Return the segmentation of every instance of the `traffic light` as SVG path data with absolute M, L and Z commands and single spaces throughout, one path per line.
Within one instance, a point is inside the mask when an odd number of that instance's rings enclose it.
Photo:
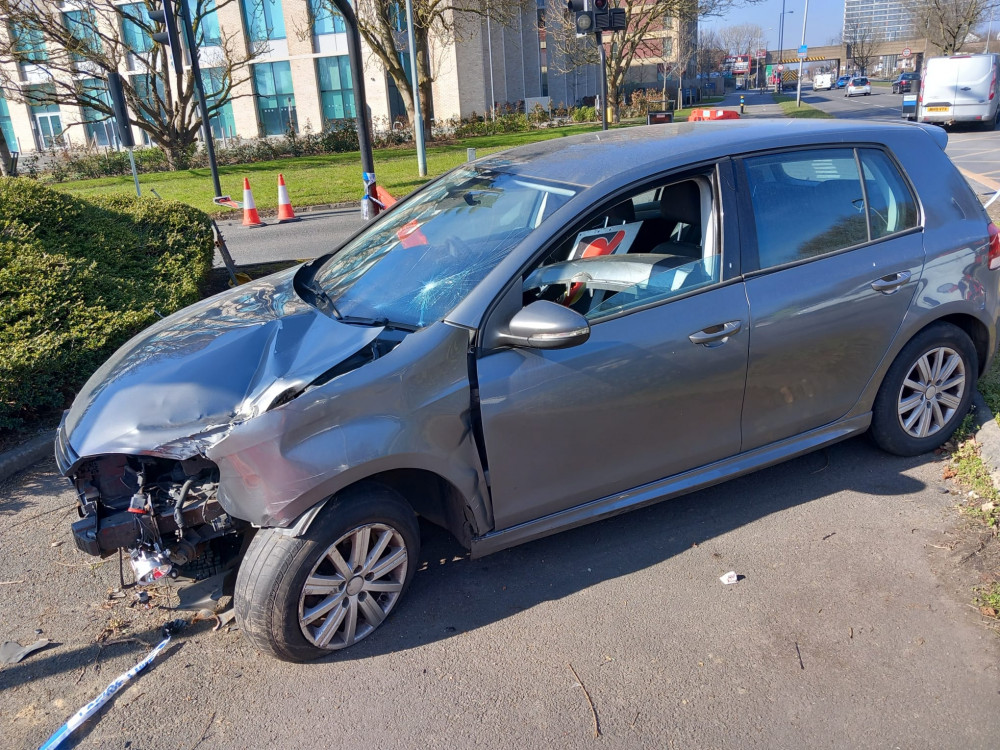
M 107 78 L 107 86 L 114 114 L 116 128 L 121 145 L 128 149 L 134 148 L 134 141 L 120 74 L 116 72 L 109 72 Z
M 577 37 L 585 36 L 594 31 L 595 23 L 594 13 L 591 7 L 592 0 L 567 0 L 567 7 L 569 12 L 575 14 L 575 28 Z M 601 0 L 606 3 L 608 0 Z
M 163 25 L 163 30 L 151 35 L 152 40 L 169 50 L 175 71 L 183 71 L 182 51 L 180 39 L 178 32 L 176 16 L 173 5 L 173 0 L 161 0 L 161 7 L 156 10 L 148 10 L 148 16 L 152 21 Z

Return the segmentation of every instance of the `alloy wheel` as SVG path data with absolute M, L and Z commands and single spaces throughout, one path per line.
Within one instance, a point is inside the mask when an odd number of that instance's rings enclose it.
M 897 411 L 900 423 L 906 433 L 915 438 L 926 438 L 936 433 L 950 423 L 962 401 L 966 386 L 965 366 L 959 353 L 947 346 L 941 346 L 924 353 L 912 366 L 904 380 L 897 399 Z
M 402 591 L 409 562 L 405 541 L 399 531 L 383 523 L 370 523 L 347 532 L 326 550 L 307 577 L 300 598 L 298 611 L 300 628 L 310 643 L 322 649 L 335 650 L 349 646 L 373 632 L 396 605 Z

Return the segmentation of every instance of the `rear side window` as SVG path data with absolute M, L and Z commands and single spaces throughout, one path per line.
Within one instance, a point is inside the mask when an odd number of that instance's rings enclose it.
M 761 269 L 808 259 L 866 242 L 868 238 L 863 192 L 853 149 L 824 149 L 777 154 L 749 158 L 745 161 L 756 228 L 759 265 Z
M 893 163 L 884 152 L 873 149 L 860 149 L 859 154 L 863 170 L 871 224 L 871 238 L 874 240 L 916 227 L 918 223 L 918 210 L 912 194 Z
M 831 148 L 776 154 L 747 158 L 745 164 L 756 230 L 759 268 L 763 269 L 810 259 L 886 237 L 919 226 L 916 201 L 892 160 L 884 152 L 873 149 Z M 864 174 L 864 186 L 859 171 L 859 161 Z

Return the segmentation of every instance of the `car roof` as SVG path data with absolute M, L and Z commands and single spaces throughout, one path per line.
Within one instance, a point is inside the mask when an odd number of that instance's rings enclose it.
M 812 120 L 774 119 L 763 121 L 733 120 L 709 122 L 679 123 L 623 128 L 552 139 L 522 146 L 483 158 L 476 162 L 477 166 L 549 182 L 555 182 L 587 188 L 608 181 L 616 183 L 630 176 L 656 173 L 726 156 L 772 148 L 858 142 L 889 144 L 902 134 L 924 129 L 913 124 L 859 123 L 843 120 Z

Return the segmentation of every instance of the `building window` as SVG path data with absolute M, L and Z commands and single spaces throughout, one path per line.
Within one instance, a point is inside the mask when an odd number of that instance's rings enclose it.
M 355 104 L 352 83 L 349 56 L 337 56 L 316 59 L 321 101 L 322 116 L 324 127 L 328 122 L 355 117 Z
M 215 0 L 188 0 L 189 14 L 193 24 L 196 41 L 199 47 L 214 46 L 221 46 L 222 42 L 220 26 L 216 12 L 216 5 Z M 200 20 L 198 19 L 199 7 L 201 14 Z
M 24 90 L 25 99 L 28 104 L 38 149 L 44 150 L 64 145 L 63 132 L 59 107 L 51 98 L 55 96 L 55 88 L 50 84 L 39 86 Z
M 261 130 L 264 135 L 281 135 L 291 128 L 298 131 L 295 103 L 289 61 L 252 65 L 256 93 L 258 114 Z
M 9 151 L 19 151 L 18 144 L 12 125 L 7 103 L 5 99 L 0 96 L 0 133 L 5 140 Z
M 285 39 L 286 34 L 281 0 L 241 0 L 248 37 L 252 42 Z
M 152 26 L 152 22 L 148 15 L 147 9 L 144 3 L 135 3 L 119 6 L 119 10 L 122 16 L 122 35 L 125 46 L 132 54 L 145 54 L 151 50 L 153 43 L 148 31 Z
M 137 98 L 148 104 L 150 108 L 159 107 L 159 119 L 166 119 L 166 113 L 162 106 L 164 99 L 164 82 L 162 77 L 144 73 L 132 76 L 131 81 L 136 94 Z M 140 110 L 135 114 L 140 118 L 149 122 L 153 122 L 153 116 L 149 111 Z M 150 140 L 147 131 L 142 131 L 143 142 L 149 146 Z
M 20 63 L 36 64 L 45 62 L 47 58 L 43 36 L 40 30 L 34 29 L 28 29 L 12 25 L 9 29 L 13 44 L 15 56 Z
M 231 138 L 236 135 L 235 122 L 231 103 L 228 99 L 227 92 L 229 81 L 225 80 L 223 68 L 208 68 L 201 71 L 207 102 L 210 107 L 220 100 L 225 103 L 213 112 L 210 118 L 210 127 L 215 138 Z
M 309 5 L 310 11 L 313 21 L 313 34 L 318 35 L 338 33 L 342 33 L 346 32 L 346 26 L 343 17 L 338 13 L 332 10 L 330 6 L 329 0 L 309 0 Z
M 113 121 L 110 116 L 90 107 L 81 107 L 84 127 L 88 145 L 95 145 L 107 147 L 116 145 L 117 140 Z M 80 85 L 83 95 L 111 107 L 110 96 L 103 80 L 93 78 L 82 80 Z
M 83 61 L 90 55 L 100 51 L 101 46 L 99 37 L 96 28 L 96 20 L 92 10 L 84 10 L 70 11 L 63 13 L 64 25 L 73 37 L 76 43 L 74 48 L 70 50 L 72 58 L 76 61 Z

